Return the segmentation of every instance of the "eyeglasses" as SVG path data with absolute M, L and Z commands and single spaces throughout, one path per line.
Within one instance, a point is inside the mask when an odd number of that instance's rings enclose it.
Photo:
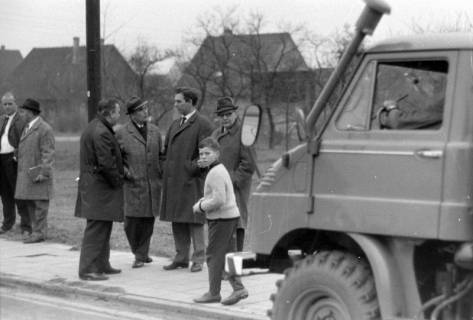
M 5 106 L 13 105 L 14 104 L 10 102 L 6 102 L 2 104 Z

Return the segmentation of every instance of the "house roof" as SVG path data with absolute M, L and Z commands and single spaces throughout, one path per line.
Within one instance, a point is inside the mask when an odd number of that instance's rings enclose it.
M 61 47 L 33 48 L 18 67 L 9 75 L 6 82 L 9 90 L 13 90 L 18 97 L 34 97 L 38 99 L 51 99 L 55 100 L 68 97 L 68 95 L 77 94 L 84 95 L 86 91 L 86 83 L 87 75 L 86 68 L 87 54 L 85 46 L 78 46 L 76 52 L 75 61 L 73 64 L 73 47 Z M 102 52 L 105 61 L 111 56 L 118 57 L 123 60 L 133 74 L 132 69 L 118 51 L 114 45 L 103 45 Z
M 226 59 L 231 64 L 243 66 L 246 63 L 252 63 L 252 68 L 258 63 L 257 72 L 309 71 L 309 68 L 289 33 L 240 34 L 234 34 L 228 31 L 220 36 L 208 36 L 204 41 L 193 59 L 191 63 L 200 63 L 201 58 L 212 56 L 219 56 L 220 59 Z
M 3 45 L 0 49 L 0 83 L 7 78 L 7 77 L 21 62 L 23 58 L 19 50 L 7 50 Z

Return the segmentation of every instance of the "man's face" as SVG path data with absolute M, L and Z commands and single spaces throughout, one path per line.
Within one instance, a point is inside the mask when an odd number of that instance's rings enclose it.
M 237 115 L 235 111 L 228 111 L 226 112 L 225 112 L 218 114 L 218 116 L 222 125 L 225 129 L 228 129 L 233 126 L 237 118 Z
M 148 107 L 149 106 L 145 105 L 131 114 L 130 115 L 131 119 L 140 125 L 145 123 L 147 118 L 148 118 Z
M 29 122 L 35 118 L 35 116 L 32 111 L 24 108 L 20 108 L 18 112 L 26 121 L 27 122 Z
M 175 95 L 174 101 L 174 105 L 180 114 L 185 115 L 186 115 L 192 111 L 193 107 L 191 101 L 186 102 L 182 93 L 179 93 Z
M 17 110 L 17 106 L 14 98 L 12 97 L 5 97 L 3 98 L 2 99 L 2 105 L 6 114 L 10 116 L 10 115 L 14 114 Z
M 202 167 L 207 167 L 216 161 L 219 157 L 219 152 L 212 149 L 208 147 L 203 147 L 205 148 L 199 148 L 199 159 L 201 163 Z
M 117 124 L 120 117 L 120 108 L 119 104 L 115 104 L 115 108 L 110 114 L 110 123 L 113 125 Z

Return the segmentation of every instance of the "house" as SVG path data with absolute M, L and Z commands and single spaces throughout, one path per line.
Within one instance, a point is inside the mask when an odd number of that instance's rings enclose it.
M 18 67 L 7 77 L 2 89 L 12 91 L 20 102 L 29 97 L 36 99 L 41 103 L 43 113 L 48 122 L 58 131 L 77 131 L 84 127 L 87 122 L 87 57 L 86 46 L 79 46 L 79 37 L 74 37 L 72 47 L 61 47 L 33 48 Z M 101 49 L 102 61 L 102 97 L 114 97 L 123 101 L 137 93 L 136 80 L 136 75 L 128 63 L 114 45 L 103 44 Z
M 23 58 L 19 50 L 7 50 L 4 45 L 0 45 L 0 84 L 2 84 L 10 73 L 22 62 Z

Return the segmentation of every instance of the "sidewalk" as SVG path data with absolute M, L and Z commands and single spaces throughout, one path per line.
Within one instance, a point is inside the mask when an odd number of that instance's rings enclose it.
M 150 307 L 181 312 L 185 314 L 221 319 L 268 319 L 265 312 L 272 307 L 268 297 L 276 290 L 275 283 L 283 275 L 264 273 L 247 275 L 242 279 L 250 294 L 248 298 L 232 306 L 224 306 L 220 304 L 193 304 L 192 299 L 199 296 L 208 290 L 208 276 L 206 268 L 202 272 L 192 273 L 188 270 L 165 271 L 161 268 L 170 262 L 167 258 L 153 257 L 153 262 L 140 269 L 132 269 L 131 264 L 133 260 L 132 254 L 128 252 L 112 251 L 110 260 L 113 267 L 122 269 L 122 274 L 112 275 L 108 281 L 92 282 L 79 280 L 77 273 L 79 256 L 79 251 L 71 251 L 70 246 L 60 244 L 45 242 L 34 244 L 23 244 L 22 242 L 0 239 L 0 284 L 13 286 L 24 285 L 33 287 L 56 293 L 84 295 Z M 231 293 L 231 288 L 227 281 L 222 281 L 222 298 Z

